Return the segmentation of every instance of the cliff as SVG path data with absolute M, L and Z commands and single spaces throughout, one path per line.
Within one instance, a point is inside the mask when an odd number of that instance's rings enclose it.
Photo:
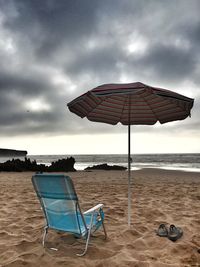
M 0 148 L 0 157 L 13 157 L 11 156 L 15 157 L 17 156 L 21 157 L 25 157 L 27 155 L 27 151 L 21 150 L 5 149 Z

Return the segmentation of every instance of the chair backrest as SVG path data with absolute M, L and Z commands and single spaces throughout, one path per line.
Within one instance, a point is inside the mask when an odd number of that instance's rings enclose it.
M 45 215 L 48 227 L 54 229 L 61 230 L 81 235 L 82 229 L 81 229 L 85 224 L 83 216 L 82 216 L 78 202 L 78 198 L 72 181 L 70 177 L 64 175 L 54 174 L 37 174 L 32 177 L 32 182 L 34 186 L 36 192 L 39 199 Z

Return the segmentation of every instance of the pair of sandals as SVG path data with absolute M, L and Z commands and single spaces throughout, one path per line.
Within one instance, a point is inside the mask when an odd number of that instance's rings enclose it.
M 176 227 L 176 226 L 172 224 L 171 226 L 170 224 L 169 230 L 165 224 L 161 224 L 158 229 L 157 231 L 156 229 L 156 234 L 161 237 L 169 237 L 167 238 L 174 242 L 180 238 L 182 237 L 183 233 L 182 229 L 180 227 Z

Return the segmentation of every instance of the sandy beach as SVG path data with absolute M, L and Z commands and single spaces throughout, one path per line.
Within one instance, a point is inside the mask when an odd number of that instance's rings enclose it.
M 103 203 L 105 207 L 105 225 L 107 230 L 108 238 L 105 242 L 101 230 L 97 233 L 96 237 L 92 237 L 87 254 L 83 258 L 75 255 L 83 246 L 82 242 L 67 234 L 50 231 L 47 240 L 47 248 L 42 248 L 41 241 L 43 229 L 45 221 L 39 203 L 32 186 L 31 179 L 33 173 L 28 172 L 18 173 L 0 173 L 0 266 L 14 267 L 25 266 L 37 266 L 60 267 L 64 266 L 81 267 L 108 267 L 134 266 L 143 267 L 165 267 L 170 266 L 179 267 L 200 266 L 200 173 L 187 172 L 152 169 L 145 169 L 132 172 L 132 224 L 130 229 L 127 225 L 127 171 L 95 171 L 89 172 L 81 171 L 66 174 L 72 177 L 83 211 L 98 203 Z M 174 243 L 167 238 L 156 236 L 155 231 L 161 223 L 175 224 L 183 229 L 183 236 Z M 51 246 L 59 250 L 50 250 Z

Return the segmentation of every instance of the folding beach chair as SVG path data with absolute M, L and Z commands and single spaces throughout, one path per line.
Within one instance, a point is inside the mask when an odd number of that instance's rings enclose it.
M 104 223 L 104 219 L 103 204 L 99 204 L 83 213 L 82 214 L 81 210 L 76 192 L 72 181 L 70 177 L 62 175 L 56 174 L 37 174 L 32 177 L 32 182 L 37 195 L 40 201 L 46 220 L 46 226 L 44 227 L 44 231 L 42 243 L 45 247 L 45 239 L 49 228 L 60 231 L 68 232 L 73 234 L 77 237 L 85 239 L 86 242 L 84 250 L 81 254 L 77 254 L 78 256 L 82 256 L 86 254 L 91 234 L 97 230 L 98 228 L 102 226 L 106 238 L 107 237 L 105 228 Z

